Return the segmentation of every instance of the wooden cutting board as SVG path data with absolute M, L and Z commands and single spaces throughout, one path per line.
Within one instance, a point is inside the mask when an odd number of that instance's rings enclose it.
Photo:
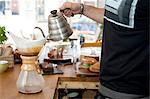
M 80 62 L 79 62 L 77 63 L 76 64 L 76 75 L 79 76 L 99 76 L 99 73 L 91 72 L 87 69 L 85 68 L 80 68 Z

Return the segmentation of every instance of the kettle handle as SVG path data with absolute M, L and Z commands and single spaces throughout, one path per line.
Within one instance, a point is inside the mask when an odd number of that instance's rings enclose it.
M 62 12 L 64 13 L 65 10 L 72 10 L 70 8 L 66 8 L 62 10 L 59 11 Z M 71 15 L 73 18 L 74 14 L 74 13 L 72 13 Z

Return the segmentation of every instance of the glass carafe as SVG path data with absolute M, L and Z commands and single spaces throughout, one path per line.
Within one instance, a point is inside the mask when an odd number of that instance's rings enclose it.
M 41 92 L 44 85 L 44 80 L 41 74 L 39 74 L 41 73 L 37 71 L 37 64 L 35 64 L 37 57 L 38 56 L 21 56 L 21 57 L 23 61 L 23 63 L 21 67 L 21 71 L 19 75 L 19 77 L 17 81 L 17 88 L 19 92 L 24 93 L 34 93 Z

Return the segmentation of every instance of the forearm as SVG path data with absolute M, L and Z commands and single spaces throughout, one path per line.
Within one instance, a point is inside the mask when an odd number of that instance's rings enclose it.
M 88 5 L 84 5 L 84 9 L 83 14 L 84 15 L 90 18 L 99 23 L 103 23 L 104 13 L 104 8 L 98 8 Z
M 82 14 L 88 17 L 89 18 L 94 20 L 99 23 L 103 23 L 104 13 L 104 8 L 98 8 L 88 5 L 77 3 L 65 2 L 61 8 L 60 6 L 60 10 L 64 10 L 64 12 L 63 12 L 66 16 L 71 17 L 73 13 L 74 15 L 78 14 Z M 68 8 L 70 9 L 67 9 Z

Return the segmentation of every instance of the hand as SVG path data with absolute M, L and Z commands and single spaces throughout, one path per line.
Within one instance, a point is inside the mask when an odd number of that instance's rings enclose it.
M 62 10 L 64 14 L 64 15 L 68 17 L 70 17 L 74 15 L 79 14 L 81 13 L 80 4 L 81 3 L 76 3 L 66 2 L 59 8 L 61 12 Z

